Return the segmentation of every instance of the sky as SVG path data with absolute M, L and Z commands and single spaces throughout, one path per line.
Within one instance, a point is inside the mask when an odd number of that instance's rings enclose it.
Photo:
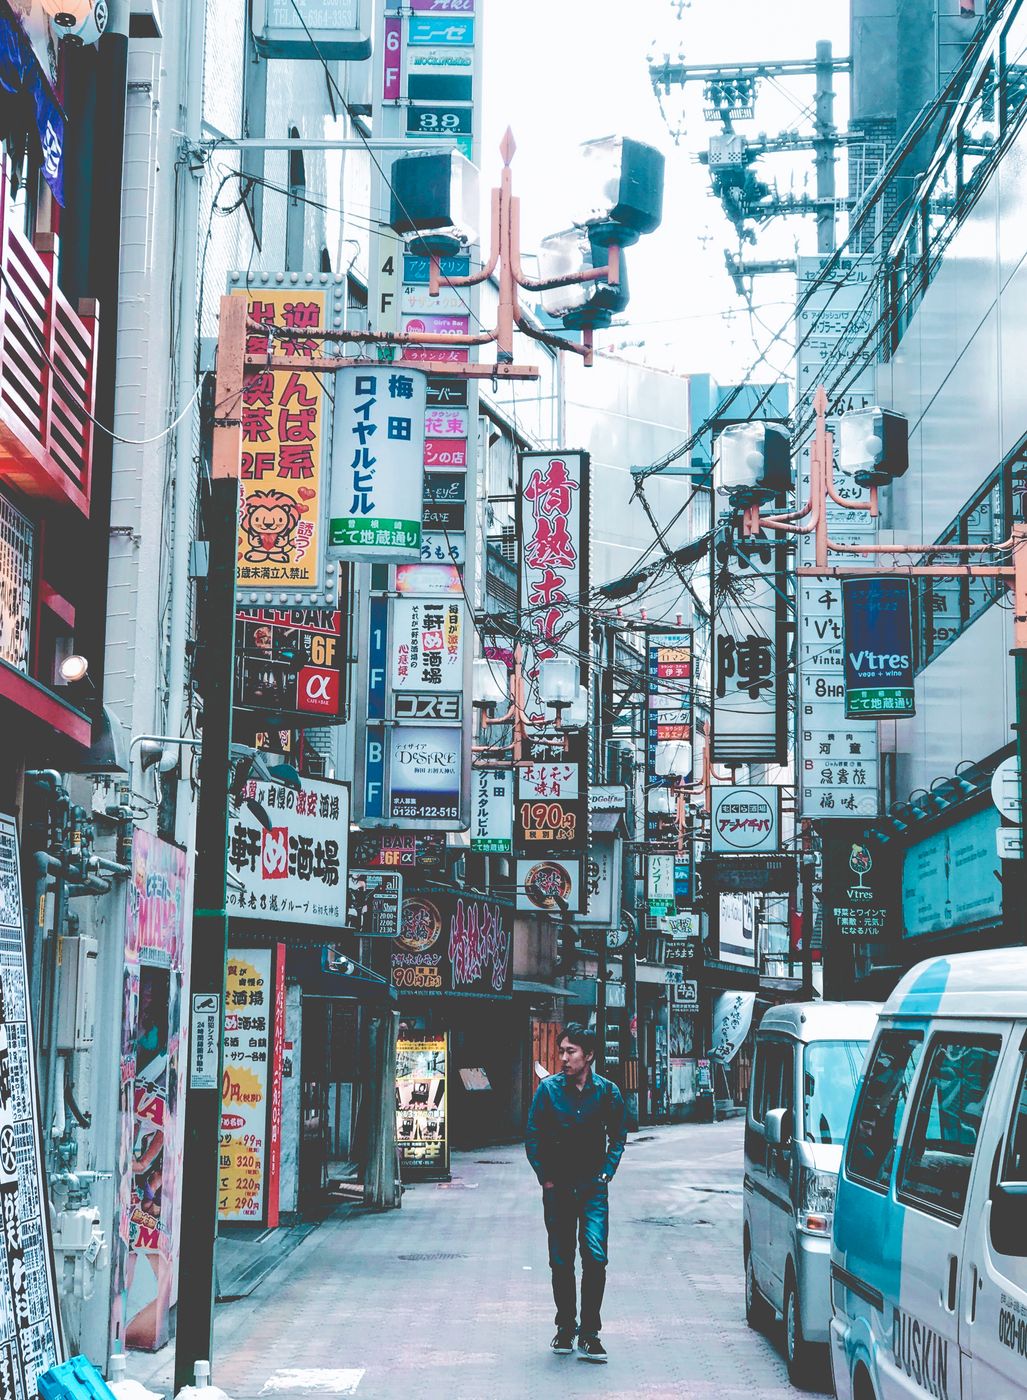
M 499 143 L 508 124 L 515 135 L 514 184 L 522 205 L 522 245 L 527 252 L 542 236 L 568 226 L 570 211 L 568 192 L 578 142 L 619 133 L 657 146 L 667 157 L 663 226 L 627 252 L 631 300 L 622 327 L 613 327 L 596 340 L 627 356 L 678 373 L 710 372 L 723 383 L 741 376 L 763 350 L 768 352 L 756 379 L 789 374 L 789 305 L 794 299 L 794 280 L 787 275 L 756 279 L 752 313 L 735 291 L 724 265 L 724 249 L 738 250 L 737 236 L 711 193 L 708 172 L 696 159 L 720 126 L 703 118 L 701 84 L 690 84 L 686 98 L 678 88 L 664 101 L 668 118 L 685 129 L 676 145 L 652 91 L 648 56 L 701 63 L 812 57 L 817 39 L 831 39 L 836 56 L 848 54 L 848 5 L 842 0 L 789 0 L 782 6 L 749 0 L 485 0 L 485 96 L 482 165 L 485 190 L 499 178 Z M 761 84 L 754 120 L 737 126 L 746 135 L 810 128 L 811 76 Z M 775 220 L 745 254 L 763 259 L 816 251 L 813 218 Z M 761 160 L 760 178 L 776 175 L 781 192 L 813 192 L 812 151 Z M 847 109 L 847 77 L 839 74 L 835 124 L 844 129 Z M 839 165 L 838 189 L 845 188 L 844 164 Z

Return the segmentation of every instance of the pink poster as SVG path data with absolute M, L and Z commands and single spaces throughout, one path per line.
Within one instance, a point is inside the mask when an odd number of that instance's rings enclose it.
M 111 1349 L 157 1350 L 168 1341 L 180 1221 L 181 1115 L 185 1103 L 178 1097 L 180 1054 L 183 1036 L 187 864 L 185 852 L 145 831 L 135 831 L 126 920 L 120 1067 L 120 1130 L 117 1169 L 117 1217 L 113 1243 Z

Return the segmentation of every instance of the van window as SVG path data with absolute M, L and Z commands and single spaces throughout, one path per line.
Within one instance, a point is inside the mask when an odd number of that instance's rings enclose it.
M 846 1169 L 849 1176 L 882 1190 L 886 1188 L 891 1174 L 899 1126 L 922 1046 L 922 1035 L 918 1032 L 892 1030 L 881 1033 L 868 1068 L 854 1121 L 846 1159 Z
M 753 1117 L 762 1124 L 768 1111 L 777 1108 L 793 1109 L 794 1099 L 793 1054 L 791 1042 L 767 1040 L 758 1043 L 756 1085 L 753 1097 Z
M 803 1055 L 803 1135 L 806 1142 L 842 1144 L 844 1139 L 867 1048 L 866 1041 L 822 1041 L 805 1044 Z
M 962 1216 L 975 1151 L 991 1081 L 1002 1042 L 999 1036 L 968 1037 L 946 1034 L 934 1038 L 919 1090 L 911 1127 L 902 1156 L 897 1185 L 898 1195 L 913 1204 L 957 1220 Z
M 1021 1078 L 1018 1100 L 1006 1150 L 1006 1155 L 1001 1180 L 1008 1183 L 1018 1183 L 1027 1182 L 1027 1061 Z

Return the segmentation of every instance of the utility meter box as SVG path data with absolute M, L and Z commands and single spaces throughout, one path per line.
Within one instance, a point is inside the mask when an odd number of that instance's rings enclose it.
M 59 993 L 56 1044 L 57 1050 L 63 1052 L 84 1050 L 92 1047 L 94 1041 L 98 944 L 96 939 L 79 935 L 61 939 L 58 946 L 59 968 Z

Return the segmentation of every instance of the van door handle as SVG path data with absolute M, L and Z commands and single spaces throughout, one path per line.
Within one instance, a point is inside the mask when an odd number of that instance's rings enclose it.
M 958 1257 L 952 1253 L 948 1258 L 948 1280 L 946 1309 L 951 1313 L 955 1312 L 957 1299 L 956 1290 L 957 1285 Z
M 977 1266 L 975 1264 L 971 1266 L 971 1279 L 969 1293 L 967 1300 L 966 1316 L 968 1324 L 973 1324 L 976 1319 L 976 1306 L 977 1294 L 980 1284 Z

